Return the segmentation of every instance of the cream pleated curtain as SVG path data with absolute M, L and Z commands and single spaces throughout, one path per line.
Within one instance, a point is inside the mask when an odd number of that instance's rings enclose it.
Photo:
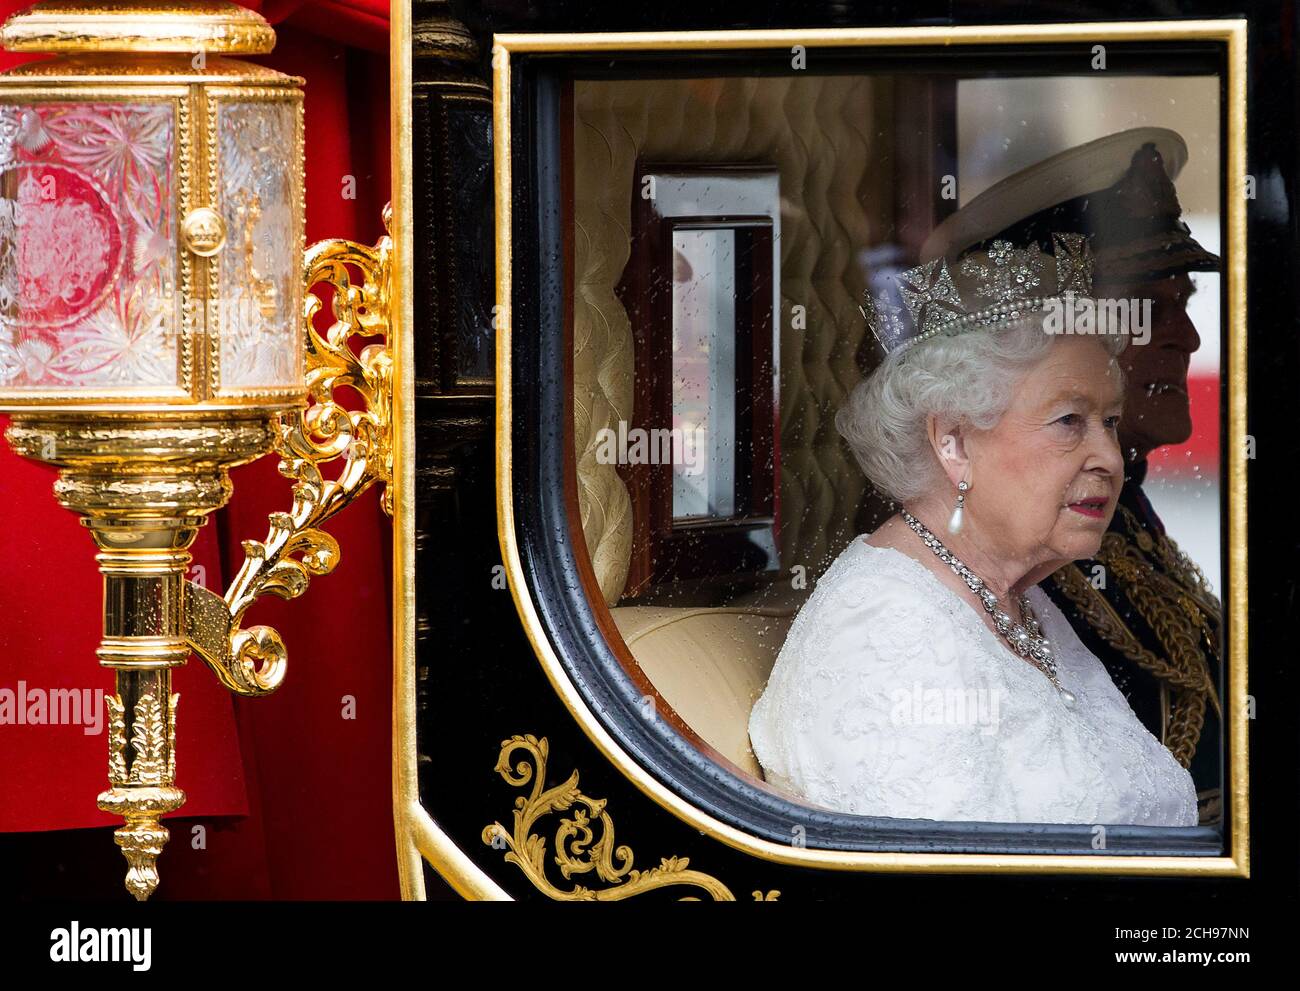
M 663 163 L 748 163 L 773 165 L 779 170 L 782 199 L 780 354 L 781 540 L 783 569 L 802 564 L 813 580 L 853 535 L 866 483 L 833 424 L 834 412 L 862 375 L 860 359 L 874 360 L 858 307 L 864 283 L 857 252 L 880 237 L 892 210 L 891 149 L 879 133 L 893 100 L 892 82 L 877 77 L 793 77 L 594 82 L 576 82 L 574 103 L 575 287 L 574 312 L 575 438 L 582 528 L 605 600 L 616 604 L 627 578 L 632 534 L 630 497 L 614 466 L 596 462 L 597 431 L 632 418 L 634 359 L 630 320 L 614 292 L 630 253 L 632 176 L 638 159 Z M 806 309 L 806 330 L 790 327 L 794 306 Z

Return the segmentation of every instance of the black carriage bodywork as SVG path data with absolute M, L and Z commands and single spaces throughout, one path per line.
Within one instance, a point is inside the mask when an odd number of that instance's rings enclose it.
M 421 803 L 440 827 L 490 880 L 514 898 L 570 897 L 579 886 L 610 895 L 618 884 L 581 869 L 569 876 L 555 869 L 549 844 L 563 812 L 535 831 L 546 838 L 550 885 L 538 885 L 490 839 L 493 823 L 510 833 L 516 800 L 531 790 L 519 762 L 540 770 L 535 743 L 502 748 L 514 736 L 545 738 L 545 786 L 563 785 L 575 771 L 593 823 L 605 814 L 641 871 L 658 866 L 663 858 L 684 858 L 739 898 L 842 899 L 867 891 L 906 909 L 970 883 L 997 897 L 1047 890 L 1079 900 L 1132 901 L 1144 882 L 1131 877 L 988 873 L 973 865 L 947 871 L 981 873 L 979 880 L 954 878 L 935 868 L 912 874 L 787 863 L 748 851 L 670 811 L 635 784 L 588 734 L 542 668 L 506 583 L 498 535 L 496 405 L 492 379 L 460 371 L 474 327 L 493 326 L 492 229 L 480 206 L 491 183 L 491 35 L 505 32 L 958 25 L 1139 19 L 1143 10 L 1084 3 L 1030 11 L 1017 4 L 944 5 L 935 12 L 858 4 L 773 5 L 742 16 L 709 4 L 678 12 L 664 6 L 622 14 L 597 4 L 548 4 L 545 15 L 491 2 L 448 9 L 442 4 L 415 5 L 416 475 L 417 715 Z M 578 65 L 585 74 L 725 73 L 738 56 L 728 52 L 649 56 L 599 53 L 526 55 L 512 59 L 513 199 L 510 376 L 510 494 L 522 576 L 554 654 L 606 733 L 647 775 L 727 829 L 776 844 L 789 844 L 796 825 L 804 850 L 1090 856 L 1090 827 L 879 821 L 812 810 L 751 786 L 702 754 L 665 721 L 639 718 L 642 687 L 628 678 L 591 607 L 566 505 L 568 422 L 572 415 L 564 321 L 562 178 L 561 80 Z M 1292 327 L 1296 316 L 1295 287 L 1286 269 L 1296 235 L 1288 203 L 1294 184 L 1295 61 L 1288 44 L 1296 10 L 1257 4 L 1237 12 L 1248 19 L 1248 171 L 1265 177 L 1248 209 L 1248 326 Z M 1294 827 L 1279 811 L 1289 799 L 1266 788 L 1274 774 L 1294 775 L 1294 750 L 1280 724 L 1252 726 L 1251 859 L 1285 875 L 1295 870 Z M 1255 332 L 1247 351 L 1251 389 L 1249 429 L 1261 449 L 1285 450 L 1281 391 L 1268 386 L 1297 372 L 1296 343 Z M 1213 858 L 1231 841 L 1219 826 L 1177 830 L 1111 826 L 1108 853 Z M 1278 627 L 1256 621 L 1250 634 L 1255 675 L 1283 698 L 1295 674 L 1266 660 Z M 1252 618 L 1293 603 L 1294 583 L 1268 582 L 1268 560 L 1251 561 Z M 1215 887 L 1219 898 L 1244 898 L 1257 881 L 1185 877 L 1165 882 L 1194 891 Z M 421 45 L 421 13 L 441 38 L 451 22 L 469 28 L 480 48 Z M 1256 475 L 1249 491 L 1256 524 L 1280 503 L 1281 489 Z M 1188 44 L 1174 55 L 1221 71 L 1223 46 Z M 1135 42 L 1115 44 L 1113 59 L 1151 60 L 1172 55 Z M 943 59 L 945 55 L 897 48 L 873 54 L 874 59 Z M 646 899 L 700 894 L 674 886 L 651 886 Z M 831 50 L 822 56 L 861 69 L 862 56 Z M 1189 2 L 1182 16 L 1230 16 Z M 970 49 L 964 59 L 997 59 L 1000 48 Z M 1024 64 L 1059 54 L 1036 45 Z M 447 890 L 426 864 L 430 894 Z M 745 54 L 747 73 L 763 58 Z

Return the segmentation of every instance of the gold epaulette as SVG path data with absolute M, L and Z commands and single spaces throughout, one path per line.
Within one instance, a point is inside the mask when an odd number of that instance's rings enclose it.
M 1107 532 L 1096 559 L 1105 569 L 1107 581 L 1115 580 L 1129 603 L 1157 637 L 1162 651 L 1150 651 L 1132 631 L 1099 588 L 1088 579 L 1077 564 L 1069 564 L 1052 575 L 1057 586 L 1094 631 L 1114 649 L 1161 681 L 1164 718 L 1162 740 L 1183 767 L 1189 766 L 1200 738 L 1207 702 L 1222 716 L 1221 705 L 1205 652 L 1218 659 L 1220 650 L 1221 604 L 1211 592 L 1202 572 L 1167 535 L 1150 533 L 1127 507 L 1119 506 L 1125 532 Z

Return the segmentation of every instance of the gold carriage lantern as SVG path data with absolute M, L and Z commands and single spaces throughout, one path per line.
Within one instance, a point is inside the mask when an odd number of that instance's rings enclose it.
M 243 614 L 262 592 L 290 599 L 336 564 L 340 548 L 317 526 L 375 481 L 391 480 L 387 330 L 390 239 L 369 247 L 336 239 L 304 248 L 302 80 L 227 56 L 270 52 L 275 34 L 260 15 L 231 3 L 51 1 L 10 17 L 0 34 L 7 50 L 53 54 L 0 75 L 0 409 L 12 415 L 6 438 L 18 454 L 60 467 L 54 494 L 92 533 L 104 582 L 101 664 L 115 670 L 116 694 L 109 699 L 109 782 L 98 806 L 126 820 L 114 835 L 128 861 L 127 890 L 144 900 L 158 883 L 155 862 L 169 835 L 159 819 L 185 802 L 176 782 L 174 669 L 196 653 L 229 689 L 250 697 L 274 691 L 284 676 L 287 651 L 269 627 L 242 628 Z M 232 495 L 228 469 L 275 450 L 283 472 L 295 482 L 291 510 L 272 514 L 267 538 L 245 542 L 246 560 L 224 596 L 188 580 L 189 548 L 205 519 Z M 323 303 L 310 289 L 324 284 L 335 321 L 319 333 L 311 319 Z M 332 400 L 335 385 L 352 386 L 366 402 L 348 411 Z M 319 465 L 339 459 L 337 477 L 323 478 Z

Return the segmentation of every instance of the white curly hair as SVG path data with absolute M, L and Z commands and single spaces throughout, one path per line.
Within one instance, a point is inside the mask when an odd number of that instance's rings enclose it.
M 973 330 L 953 336 L 938 336 L 887 355 L 876 369 L 854 388 L 835 416 L 835 426 L 848 443 L 861 469 L 880 493 L 903 505 L 945 483 L 940 465 L 929 444 L 927 416 L 950 416 L 977 429 L 992 429 L 1007 410 L 1019 379 L 1047 354 L 1057 337 L 1045 330 L 1040 316 L 1029 316 L 996 330 Z M 1102 333 L 1095 336 L 1113 356 L 1120 353 L 1128 342 L 1127 335 Z

